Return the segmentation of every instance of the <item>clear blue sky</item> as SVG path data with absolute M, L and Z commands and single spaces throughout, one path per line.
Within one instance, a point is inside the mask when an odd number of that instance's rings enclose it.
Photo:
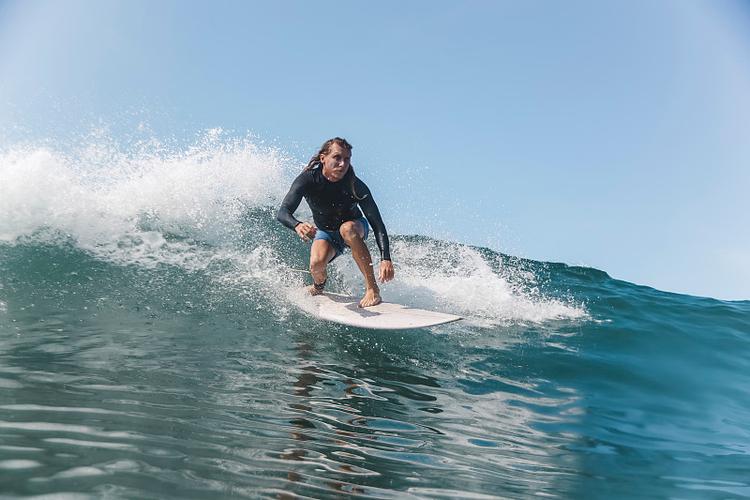
M 355 146 L 354 163 L 375 192 L 391 232 L 424 234 L 491 247 L 514 255 L 597 267 L 616 277 L 669 290 L 723 298 L 750 299 L 750 9 L 747 3 L 726 0 L 572 1 L 251 2 L 127 1 L 0 1 L 0 145 L 31 137 L 60 137 L 99 122 L 115 128 L 146 120 L 156 135 L 191 135 L 211 127 L 254 133 L 303 160 L 328 136 L 345 135 Z

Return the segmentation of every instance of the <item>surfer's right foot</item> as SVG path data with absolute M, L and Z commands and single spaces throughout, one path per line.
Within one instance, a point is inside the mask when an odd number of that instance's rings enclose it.
M 311 295 L 316 296 L 314 295 L 319 295 L 323 293 L 326 282 L 326 281 L 321 282 L 323 283 L 316 284 L 314 283 L 308 290 Z

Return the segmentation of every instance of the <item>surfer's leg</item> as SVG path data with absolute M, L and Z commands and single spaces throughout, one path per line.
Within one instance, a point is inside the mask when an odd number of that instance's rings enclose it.
M 359 269 L 365 278 L 366 288 L 365 294 L 360 303 L 360 307 L 366 307 L 376 305 L 381 302 L 380 292 L 374 274 L 371 255 L 364 241 L 365 231 L 361 223 L 354 221 L 348 221 L 341 225 L 340 229 L 340 233 L 346 244 L 351 248 L 354 259 Z
M 322 293 L 327 277 L 327 273 L 326 268 L 328 263 L 333 259 L 336 254 L 334 247 L 325 239 L 315 239 L 311 247 L 310 262 L 310 270 L 313 280 L 313 284 L 309 290 L 312 295 L 317 295 Z

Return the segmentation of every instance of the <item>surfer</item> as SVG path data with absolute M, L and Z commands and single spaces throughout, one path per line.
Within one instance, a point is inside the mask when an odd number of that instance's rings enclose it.
M 383 283 L 393 279 L 394 272 L 389 251 L 389 242 L 386 229 L 377 206 L 368 187 L 356 175 L 350 162 L 352 147 L 345 139 L 337 137 L 325 142 L 317 154 L 313 156 L 301 174 L 295 179 L 278 212 L 277 219 L 283 224 L 296 232 L 304 242 L 313 240 L 310 257 L 310 270 L 314 282 L 309 291 L 314 296 L 323 292 L 327 279 L 326 267 L 332 260 L 341 255 L 346 247 L 351 248 L 354 259 L 365 280 L 366 288 L 365 293 L 359 304 L 360 307 L 374 306 L 381 302 L 380 292 L 374 274 L 371 255 L 365 243 L 371 224 L 381 256 L 378 279 Z M 297 220 L 293 215 L 304 196 L 312 212 L 315 225 Z

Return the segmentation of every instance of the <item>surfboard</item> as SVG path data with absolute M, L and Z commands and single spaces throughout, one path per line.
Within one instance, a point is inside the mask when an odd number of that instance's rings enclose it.
M 328 292 L 322 294 L 315 296 L 306 296 L 302 307 L 311 314 L 321 319 L 350 326 L 371 329 L 394 330 L 422 328 L 435 326 L 460 320 L 460 316 L 444 313 L 418 309 L 395 303 L 385 302 L 372 307 L 362 308 L 358 306 L 360 298 Z M 304 293 L 308 294 L 305 288 Z

